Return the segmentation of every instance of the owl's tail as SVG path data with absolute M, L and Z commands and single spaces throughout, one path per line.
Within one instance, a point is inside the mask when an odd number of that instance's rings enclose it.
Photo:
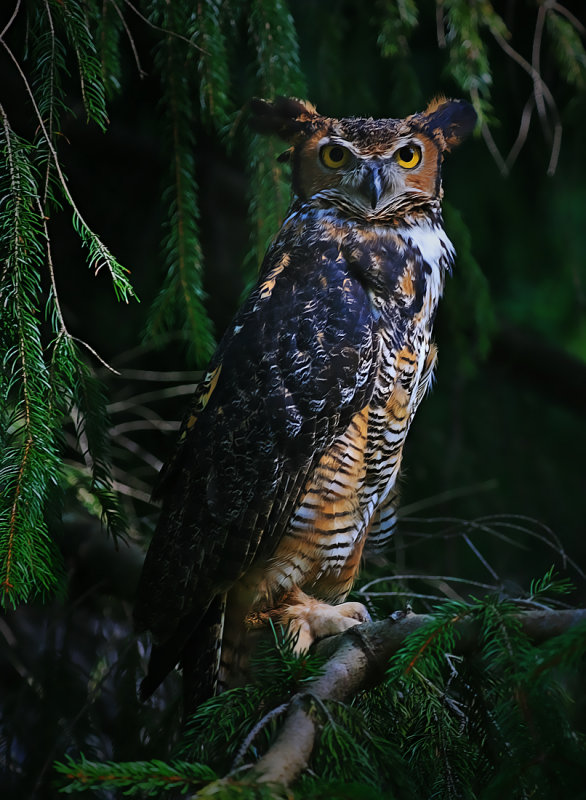
M 188 640 L 182 651 L 180 662 L 183 674 L 183 716 L 185 721 L 201 703 L 213 696 L 217 692 L 225 617 L 226 603 L 226 594 L 215 597 L 202 620 Z
M 186 617 L 182 620 L 176 631 L 171 637 L 160 644 L 153 644 L 150 655 L 147 674 L 140 684 L 139 697 L 143 701 L 149 698 L 169 673 L 179 664 L 183 673 L 184 719 L 194 712 L 197 706 L 216 693 L 220 663 L 221 645 L 224 625 L 225 607 L 225 595 L 218 595 L 212 601 L 201 620 Z

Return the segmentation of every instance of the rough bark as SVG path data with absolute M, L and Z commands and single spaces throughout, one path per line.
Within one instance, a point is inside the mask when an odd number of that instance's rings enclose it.
M 359 692 L 381 680 L 389 659 L 401 646 L 408 635 L 431 620 L 429 615 L 407 614 L 403 616 L 396 614 L 386 620 L 364 624 L 351 629 L 345 634 L 328 638 L 318 645 L 319 650 L 328 657 L 323 674 L 312 683 L 309 691 L 297 694 L 292 700 L 282 728 L 274 743 L 248 776 L 259 782 L 272 782 L 288 786 L 307 768 L 317 733 L 317 723 L 309 709 L 309 699 L 347 701 Z M 524 631 L 536 644 L 560 634 L 579 622 L 586 620 L 586 609 L 558 610 L 531 610 L 518 613 Z M 479 628 L 473 621 L 464 619 L 455 623 L 456 644 L 454 652 L 461 654 L 471 651 L 478 647 Z

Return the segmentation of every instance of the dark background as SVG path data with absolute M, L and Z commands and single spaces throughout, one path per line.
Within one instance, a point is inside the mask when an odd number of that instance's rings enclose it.
M 367 575 L 385 574 L 384 569 L 476 579 L 520 594 L 552 565 L 575 582 L 574 602 L 584 602 L 584 581 L 579 567 L 586 568 L 585 504 L 586 404 L 586 155 L 584 144 L 586 93 L 569 87 L 543 45 L 543 75 L 555 97 L 563 126 L 562 148 L 555 176 L 546 175 L 552 142 L 534 114 L 527 141 L 509 176 L 503 177 L 479 135 L 445 160 L 446 226 L 460 256 L 447 286 L 434 333 L 440 352 L 436 386 L 420 408 L 406 446 L 402 484 L 405 517 L 389 564 Z M 69 752 L 95 758 L 130 759 L 164 755 L 170 745 L 168 732 L 176 719 L 176 682 L 170 679 L 149 707 L 139 707 L 133 693 L 144 662 L 144 647 L 136 649 L 130 630 L 132 599 L 143 547 L 156 518 L 156 509 L 146 501 L 156 477 L 155 464 L 169 456 L 195 370 L 181 341 L 171 339 L 163 350 L 142 343 L 148 309 L 162 282 L 160 239 L 165 212 L 160 195 L 169 156 L 161 146 L 160 85 L 151 60 L 157 33 L 134 21 L 132 30 L 146 76 L 139 76 L 126 43 L 123 92 L 109 104 L 110 125 L 106 134 L 84 123 L 83 109 L 63 120 L 60 156 L 81 212 L 122 264 L 129 268 L 140 303 L 117 304 L 107 274 L 92 275 L 64 210 L 51 221 L 56 276 L 64 312 L 72 333 L 84 339 L 122 374 L 115 376 L 92 362 L 108 387 L 114 429 L 113 455 L 131 519 L 131 544 L 116 551 L 75 490 L 69 493 L 60 541 L 69 573 L 64 598 L 4 614 L 0 621 L 0 678 L 3 688 L 0 758 L 6 768 L 7 797 L 52 796 L 51 762 Z M 433 5 L 421 3 L 421 22 L 412 39 L 408 59 L 383 59 L 377 45 L 378 29 L 361 2 L 291 2 L 309 98 L 322 113 L 334 116 L 403 116 L 423 108 L 434 95 L 463 96 L 446 71 L 446 53 L 437 47 Z M 207 305 L 218 339 L 237 308 L 245 282 L 241 266 L 249 248 L 246 151 L 237 144 L 229 152 L 219 135 L 202 126 L 196 135 L 201 237 L 206 266 Z M 504 153 L 512 145 L 531 86 L 530 78 L 493 44 L 493 135 Z M 34 124 L 17 75 L 3 59 L 1 95 L 14 128 L 26 136 Z M 501 7 L 519 53 L 531 53 L 534 12 L 530 3 L 507 3 Z M 236 70 L 232 90 L 235 107 L 255 93 L 253 68 Z M 132 430 L 145 404 L 171 425 L 140 431 Z M 178 379 L 163 383 L 150 380 L 146 370 L 182 371 Z M 16 24 L 12 34 L 16 45 L 23 32 Z M 246 36 L 241 30 L 243 59 Z

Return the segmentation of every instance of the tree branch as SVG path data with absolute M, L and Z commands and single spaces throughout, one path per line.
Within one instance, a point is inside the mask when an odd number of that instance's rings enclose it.
M 364 624 L 351 629 L 343 635 L 331 637 L 318 644 L 317 650 L 330 658 L 325 665 L 323 674 L 312 684 L 310 689 L 294 696 L 282 729 L 274 743 L 247 776 L 259 782 L 272 782 L 290 786 L 307 766 L 314 746 L 318 724 L 308 707 L 312 698 L 321 701 L 346 701 L 362 690 L 381 681 L 389 659 L 404 643 L 407 636 L 431 620 L 431 615 L 409 613 L 403 616 L 396 614 L 386 620 Z M 518 613 L 523 631 L 537 644 L 564 632 L 574 625 L 586 620 L 586 609 L 567 610 L 531 610 Z M 477 648 L 480 629 L 472 619 L 463 619 L 455 623 L 455 653 L 461 654 L 468 653 Z

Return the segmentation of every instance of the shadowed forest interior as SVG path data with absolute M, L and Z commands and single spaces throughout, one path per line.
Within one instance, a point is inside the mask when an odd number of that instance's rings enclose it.
M 143 555 L 158 515 L 150 494 L 160 468 L 172 451 L 183 412 L 207 359 L 251 285 L 263 254 L 288 206 L 287 170 L 275 162 L 283 143 L 254 137 L 248 129 L 246 104 L 252 96 L 302 95 L 330 116 L 402 117 L 423 109 L 436 94 L 472 100 L 482 116 L 476 134 L 444 162 L 445 226 L 458 254 L 433 330 L 440 354 L 433 391 L 423 401 L 407 439 L 401 477 L 402 519 L 385 564 L 366 566 L 354 593 L 379 617 L 409 605 L 419 613 L 439 602 L 494 592 L 518 598 L 551 567 L 574 584 L 568 603 L 584 606 L 586 557 L 585 493 L 586 409 L 586 152 L 583 145 L 586 104 L 585 17 L 578 2 L 556 15 L 576 32 L 571 47 L 554 25 L 546 25 L 538 54 L 539 82 L 507 49 L 535 68 L 536 28 L 542 4 L 528 1 L 493 4 L 509 34 L 500 41 L 488 22 L 477 25 L 483 53 L 460 64 L 465 16 L 439 22 L 442 4 L 304 0 L 201 3 L 223 36 L 225 64 L 213 49 L 215 40 L 186 2 L 165 10 L 162 3 L 66 2 L 86 15 L 105 80 L 107 119 L 103 131 L 84 107 L 74 46 L 64 45 L 57 151 L 71 194 L 84 220 L 126 270 L 136 296 L 118 303 L 107 268 L 87 269 L 87 250 L 71 226 L 72 209 L 64 199 L 47 213 L 52 267 L 42 266 L 35 304 L 39 335 L 50 363 L 52 328 L 50 302 L 54 286 L 69 335 L 90 345 L 79 348 L 105 399 L 112 482 L 128 525 L 128 540 L 116 546 L 100 521 L 105 507 L 92 491 L 92 456 L 74 417 L 63 416 L 60 467 L 62 522 L 47 514 L 49 533 L 63 559 L 56 593 L 5 608 L 0 619 L 0 763 L 5 797 L 56 797 L 53 761 L 82 753 L 93 761 L 168 758 L 178 735 L 178 678 L 173 675 L 146 706 L 137 703 L 136 686 L 145 669 L 147 641 L 132 634 L 132 604 Z M 2 119 L 19 138 L 37 142 L 40 127 L 23 78 L 37 91 L 39 51 L 32 46 L 43 12 L 30 3 L 1 10 Z M 99 50 L 103 7 L 120 19 L 114 54 Z M 193 306 L 180 298 L 181 258 L 194 260 Z M 13 324 L 2 310 L 2 344 L 10 351 Z M 584 730 L 585 702 L 575 694 L 574 714 Z M 58 16 L 58 2 L 39 3 Z M 13 385 L 5 390 L 5 402 L 13 402 Z M 452 14 L 470 4 L 454 1 Z M 184 215 L 192 228 L 178 231 Z M 185 82 L 173 95 L 173 79 Z

